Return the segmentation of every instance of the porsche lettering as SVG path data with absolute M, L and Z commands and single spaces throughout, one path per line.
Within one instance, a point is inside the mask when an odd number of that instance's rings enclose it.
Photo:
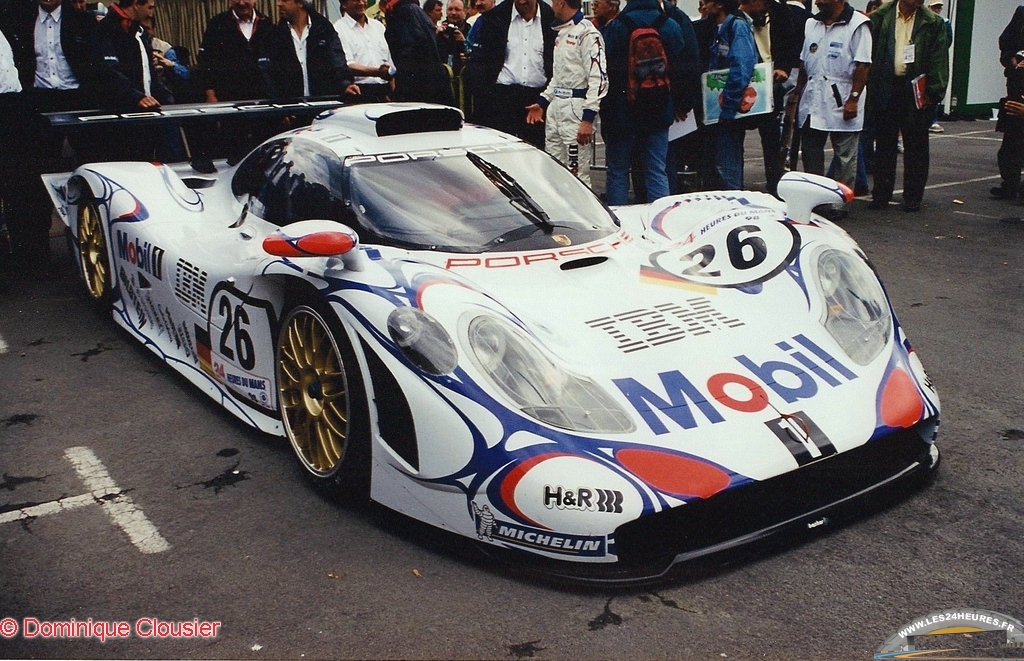
M 662 390 L 656 391 L 631 378 L 613 379 L 615 384 L 656 435 L 670 432 L 661 417 L 667 417 L 684 429 L 693 429 L 700 424 L 691 407 L 696 407 L 703 419 L 712 424 L 724 422 L 725 418 L 712 401 L 738 412 L 756 413 L 770 406 L 765 386 L 788 404 L 815 397 L 822 384 L 832 388 L 857 378 L 856 374 L 803 334 L 791 338 L 808 352 L 801 351 L 787 340 L 774 345 L 795 362 L 779 360 L 756 361 L 745 355 L 738 355 L 733 358 L 761 382 L 742 374 L 723 372 L 711 374 L 701 390 L 679 370 L 658 373 Z M 776 375 L 789 374 L 784 379 L 787 383 L 800 382 L 792 386 L 781 383 Z M 742 399 L 734 396 L 737 390 L 747 391 L 748 396 Z
M 508 254 L 491 257 L 474 256 L 470 257 L 453 257 L 446 260 L 445 268 L 449 269 L 470 267 L 497 268 L 504 268 L 524 266 L 543 261 L 557 261 L 578 256 L 602 254 L 619 248 L 628 237 L 624 237 L 611 243 L 601 243 L 593 245 L 576 247 L 563 250 L 524 254 L 520 255 Z

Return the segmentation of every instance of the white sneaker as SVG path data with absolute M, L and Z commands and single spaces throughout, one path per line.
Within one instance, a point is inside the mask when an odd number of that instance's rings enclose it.
M 944 133 L 944 129 L 939 123 L 935 123 L 930 126 L 929 131 L 931 133 Z

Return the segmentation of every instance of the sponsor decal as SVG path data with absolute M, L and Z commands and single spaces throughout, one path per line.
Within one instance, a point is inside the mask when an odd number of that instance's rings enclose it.
M 765 424 L 787 448 L 793 455 L 800 467 L 837 453 L 836 449 L 829 439 L 806 413 L 799 411 L 766 422 Z
M 276 403 L 275 392 L 270 379 L 254 374 L 242 371 L 229 364 L 222 362 L 216 354 L 211 354 L 211 365 L 213 374 L 232 391 L 260 408 L 272 411 L 276 411 Z
M 202 316 L 206 317 L 206 287 L 208 276 L 207 272 L 183 259 L 180 259 L 176 262 L 174 292 L 180 302 Z
M 565 534 L 504 521 L 497 520 L 487 504 L 480 506 L 475 502 L 471 502 L 478 539 L 493 542 L 502 542 L 531 549 L 538 549 L 553 553 L 581 557 L 603 557 L 607 554 L 608 544 L 607 537 Z
M 619 514 L 623 512 L 622 503 L 624 498 L 622 492 L 617 490 L 594 488 L 562 489 L 564 487 L 545 485 L 543 497 L 545 507 L 549 509 L 590 511 L 614 513 Z
M 614 242 L 604 242 L 560 250 L 514 254 L 502 254 L 490 257 L 478 256 L 454 257 L 450 258 L 446 261 L 445 268 L 450 269 L 472 267 L 480 267 L 492 269 L 508 268 L 526 266 L 539 262 L 558 261 L 581 256 L 603 254 L 619 248 L 624 244 L 632 240 L 629 235 L 622 232 Z
M 713 308 L 709 300 L 702 297 L 686 299 L 685 304 L 671 303 L 657 305 L 652 308 L 635 310 L 591 320 L 585 322 L 588 326 L 605 331 L 617 342 L 617 348 L 626 354 L 688 338 L 705 335 L 714 332 L 743 326 L 744 322 L 729 317 Z
M 350 156 L 345 159 L 345 166 L 349 167 L 357 164 L 370 163 L 378 163 L 385 164 L 399 162 L 414 161 L 423 159 L 430 160 L 441 158 L 465 156 L 469 152 L 480 155 L 484 154 L 511 151 L 525 151 L 533 148 L 529 144 L 516 142 L 504 144 L 475 146 L 468 150 L 464 148 L 455 147 L 451 148 L 410 152 L 395 152 L 372 155 L 360 155 Z
M 806 336 L 800 334 L 787 341 L 774 344 L 790 359 L 756 361 L 745 355 L 734 356 L 737 363 L 758 380 L 740 373 L 722 372 L 712 374 L 700 389 L 679 370 L 658 373 L 661 388 L 647 386 L 632 378 L 612 379 L 615 384 L 656 435 L 670 432 L 661 417 L 666 417 L 684 429 L 692 429 L 700 425 L 692 407 L 700 412 L 701 420 L 716 424 L 724 421 L 723 415 L 713 402 L 742 413 L 758 413 L 769 406 L 767 387 L 788 404 L 815 397 L 822 386 L 834 388 L 857 378 L 856 374 Z M 726 392 L 726 386 L 732 386 L 733 394 L 738 387 L 748 393 L 748 398 L 738 398 Z M 788 374 L 785 383 L 799 382 L 796 386 L 785 385 L 776 378 L 776 374 Z
M 118 257 L 157 279 L 162 280 L 162 266 L 165 250 L 148 242 L 140 242 L 138 238 L 133 239 L 125 232 L 117 229 L 116 238 Z
M 933 656 L 940 658 L 1003 659 L 1012 657 L 1020 659 L 1024 650 L 1024 625 L 1016 618 L 993 611 L 973 608 L 947 608 L 929 613 L 905 624 L 884 642 L 874 654 L 874 659 L 929 658 Z M 928 647 L 927 636 L 946 635 L 961 635 L 965 647 L 970 646 L 969 654 L 950 654 L 961 649 L 950 649 L 950 639 L 943 639 L 938 646 L 944 650 Z M 978 643 L 985 644 L 977 633 L 994 632 L 1005 635 L 1005 644 L 1002 635 L 997 636 L 1001 642 L 978 649 Z M 1018 650 L 1008 654 L 1007 648 L 1014 648 Z
M 772 209 L 738 209 L 711 221 L 696 232 L 696 238 L 689 236 L 683 241 L 673 243 L 668 249 L 651 254 L 651 265 L 668 275 L 700 285 L 716 287 L 744 287 L 763 282 L 782 272 L 798 253 L 801 243 L 799 233 L 790 225 L 780 222 L 780 212 Z

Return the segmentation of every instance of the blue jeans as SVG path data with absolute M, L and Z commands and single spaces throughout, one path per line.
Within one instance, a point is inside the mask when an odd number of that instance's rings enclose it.
M 628 205 L 629 174 L 632 152 L 635 143 L 644 166 L 648 201 L 653 201 L 669 195 L 668 181 L 666 171 L 666 156 L 668 148 L 668 133 L 667 129 L 656 132 L 609 136 L 606 142 L 607 175 L 606 179 L 607 201 L 609 205 Z
M 743 125 L 735 121 L 720 121 L 714 127 L 716 151 L 716 157 L 715 164 L 722 190 L 743 190 L 743 164 L 745 129 Z

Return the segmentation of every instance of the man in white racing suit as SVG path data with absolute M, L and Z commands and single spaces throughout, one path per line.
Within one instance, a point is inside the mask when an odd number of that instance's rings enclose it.
M 557 20 L 555 27 L 558 33 L 554 48 L 552 79 L 535 103 L 527 107 L 527 123 L 533 124 L 543 121 L 546 112 L 545 150 L 568 167 L 586 185 L 590 186 L 590 167 L 593 151 L 593 122 L 598 112 L 600 101 L 607 93 L 608 83 L 603 37 L 590 21 L 586 20 L 581 10 L 581 0 L 553 0 L 551 5 Z

